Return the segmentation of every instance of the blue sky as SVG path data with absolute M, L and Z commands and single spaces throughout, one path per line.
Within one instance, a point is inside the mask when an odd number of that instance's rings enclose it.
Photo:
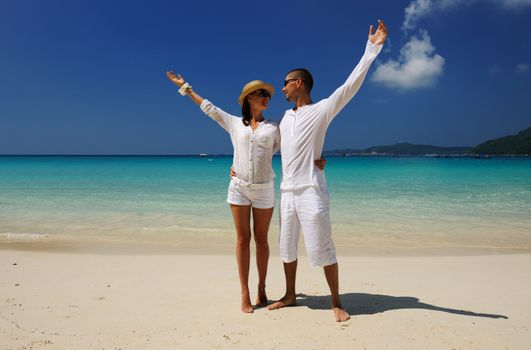
M 230 113 L 239 114 L 237 98 L 244 83 L 256 79 L 270 82 L 278 89 L 265 116 L 278 121 L 289 106 L 280 92 L 285 73 L 296 66 L 311 69 L 315 80 L 313 100 L 325 98 L 345 80 L 363 53 L 369 26 L 382 17 L 389 29 L 389 41 L 371 69 L 362 89 L 334 121 L 328 131 L 325 149 L 360 148 L 402 141 L 447 146 L 467 146 L 516 132 L 531 125 L 531 0 L 424 0 L 365 2 L 343 1 L 194 2 L 172 1 L 1 1 L 0 8 L 0 154 L 169 154 L 232 153 L 229 136 L 186 98 L 181 97 L 164 75 L 167 68 L 182 73 L 196 91 Z

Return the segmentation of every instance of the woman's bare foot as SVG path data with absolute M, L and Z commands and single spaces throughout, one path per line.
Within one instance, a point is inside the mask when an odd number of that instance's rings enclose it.
M 253 313 L 254 311 L 254 309 L 250 301 L 246 301 L 248 302 L 242 302 L 241 309 L 242 312 L 245 313 Z
M 344 310 L 340 307 L 333 307 L 332 310 L 333 311 L 336 322 L 343 322 L 349 320 L 350 318 L 349 314 Z
M 271 310 L 279 309 L 285 307 L 292 306 L 296 304 L 296 296 L 294 295 L 287 296 L 288 295 L 285 296 L 279 300 L 268 306 L 268 309 Z
M 258 293 L 256 301 L 256 306 L 263 307 L 267 305 L 268 301 L 267 294 L 266 296 L 265 286 L 261 287 L 259 285 L 258 289 Z
M 252 305 L 250 299 L 248 291 L 247 293 L 242 293 L 242 297 L 241 310 L 243 313 L 253 313 L 254 311 L 254 309 Z

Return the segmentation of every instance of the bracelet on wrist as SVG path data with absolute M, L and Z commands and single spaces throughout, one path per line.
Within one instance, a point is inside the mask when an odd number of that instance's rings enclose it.
M 187 82 L 185 83 L 184 83 L 178 91 L 182 96 L 185 96 L 193 92 L 192 88 L 191 84 L 190 86 Z

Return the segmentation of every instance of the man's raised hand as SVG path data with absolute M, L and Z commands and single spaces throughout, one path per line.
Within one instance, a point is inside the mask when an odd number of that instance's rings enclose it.
M 387 37 L 387 28 L 383 22 L 379 18 L 378 23 L 378 27 L 375 33 L 374 34 L 372 33 L 374 28 L 373 24 L 370 27 L 368 36 L 368 40 L 372 43 L 376 45 L 380 45 L 384 43 Z

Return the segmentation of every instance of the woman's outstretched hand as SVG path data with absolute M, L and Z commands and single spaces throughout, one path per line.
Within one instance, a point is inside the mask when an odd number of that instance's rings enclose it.
M 174 72 L 170 70 L 171 71 L 167 71 L 166 76 L 167 74 L 168 79 L 175 84 L 180 87 L 182 87 L 183 84 L 184 86 L 185 81 L 180 74 L 176 75 L 175 74 Z
M 387 28 L 383 22 L 379 18 L 378 23 L 378 27 L 375 33 L 373 35 L 373 31 L 374 27 L 372 24 L 370 27 L 368 37 L 369 41 L 376 45 L 380 45 L 384 43 L 387 37 Z

